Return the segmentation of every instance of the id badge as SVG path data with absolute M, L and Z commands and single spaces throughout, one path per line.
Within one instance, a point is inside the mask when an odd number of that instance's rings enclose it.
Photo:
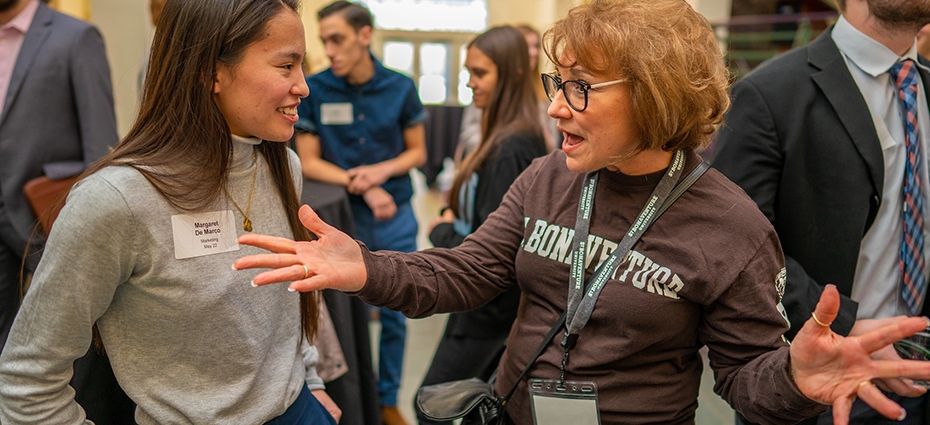
M 344 102 L 346 103 L 323 103 L 320 107 L 320 119 L 322 124 L 327 125 L 349 125 L 353 123 L 353 107 L 352 103 Z
M 544 380 L 534 379 L 529 381 L 529 389 L 534 422 L 535 425 L 600 425 L 600 421 L 597 400 L 597 388 L 595 382 L 581 381 L 565 381 L 561 387 L 557 380 Z

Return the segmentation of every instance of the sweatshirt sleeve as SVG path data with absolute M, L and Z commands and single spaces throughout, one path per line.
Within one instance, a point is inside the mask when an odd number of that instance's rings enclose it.
M 43 423 L 72 424 L 86 423 L 84 410 L 74 401 L 74 390 L 68 385 L 73 373 L 73 361 L 86 353 L 91 342 L 93 324 L 108 309 L 117 287 L 131 276 L 138 252 L 136 237 L 137 224 L 121 193 L 99 176 L 90 176 L 75 186 L 54 225 L 44 252 L 0 358 L 0 422 L 7 424 Z
M 537 161 L 519 177 L 506 194 L 499 208 L 471 235 L 460 245 L 454 249 L 435 248 L 408 254 L 384 251 L 373 253 L 363 246 L 363 255 L 368 271 L 367 284 L 357 295 L 368 303 L 400 311 L 409 317 L 423 317 L 442 312 L 458 312 L 471 310 L 483 305 L 515 283 L 515 258 L 524 234 L 524 198 L 544 161 Z
M 700 338 L 709 348 L 709 359 L 715 375 L 715 392 L 722 396 L 737 411 L 753 423 L 792 424 L 825 411 L 828 407 L 805 397 L 790 378 L 787 368 L 789 360 L 789 346 L 782 336 L 789 326 L 780 302 L 785 280 L 784 262 L 776 234 L 772 229 L 757 251 L 742 268 L 736 279 L 721 294 L 718 298 L 704 308 L 704 319 L 699 327 Z

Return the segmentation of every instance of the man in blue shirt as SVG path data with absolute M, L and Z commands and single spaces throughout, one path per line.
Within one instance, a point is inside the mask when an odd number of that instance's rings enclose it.
M 310 179 L 345 186 L 349 192 L 357 237 L 373 250 L 416 251 L 417 223 L 410 204 L 413 191 L 408 171 L 423 164 L 426 158 L 423 123 L 425 115 L 414 84 L 410 78 L 386 68 L 369 52 L 373 25 L 372 16 L 366 8 L 346 1 L 337 1 L 318 11 L 320 35 L 331 63 L 330 69 L 306 78 L 311 92 L 298 108 L 300 118 L 296 143 L 304 176 Z M 389 425 L 408 423 L 397 412 L 397 391 L 399 387 L 406 331 L 403 316 L 396 312 L 381 308 L 380 315 L 382 326 L 379 357 L 379 391 L 382 407 L 382 420 Z

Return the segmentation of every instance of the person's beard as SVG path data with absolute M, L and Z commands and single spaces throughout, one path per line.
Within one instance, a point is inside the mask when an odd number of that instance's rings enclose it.
M 926 0 L 868 0 L 868 5 L 870 14 L 880 21 L 884 23 L 887 28 L 892 29 L 904 29 L 917 31 L 922 27 L 930 22 L 930 1 Z

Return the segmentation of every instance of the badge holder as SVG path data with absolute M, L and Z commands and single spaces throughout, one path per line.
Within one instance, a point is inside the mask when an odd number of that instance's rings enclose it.
M 539 425 L 600 425 L 597 401 L 597 388 L 595 382 L 579 381 L 565 381 L 561 383 L 557 380 L 546 380 L 534 379 L 529 381 L 529 387 L 534 424 Z

